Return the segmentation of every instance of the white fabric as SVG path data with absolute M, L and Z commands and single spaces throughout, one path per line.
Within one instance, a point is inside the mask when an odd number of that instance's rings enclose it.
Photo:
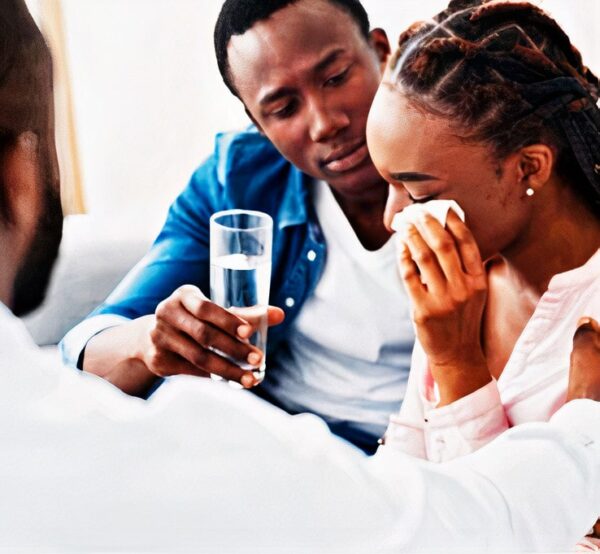
M 178 377 L 166 383 L 148 403 L 126 396 L 99 378 L 68 368 L 53 365 L 34 345 L 21 323 L 0 305 L 0 444 L 0 551 L 68 551 L 321 552 L 498 552 L 510 550 L 562 550 L 585 533 L 600 509 L 600 403 L 575 401 L 559 411 L 550 424 L 523 425 L 474 455 L 445 466 L 415 460 L 390 449 L 370 458 L 330 435 L 322 421 L 312 415 L 289 416 L 248 393 L 229 389 L 226 385 L 191 377 Z
M 431 200 L 423 203 L 414 203 L 407 206 L 400 212 L 396 214 L 392 220 L 391 228 L 395 231 L 401 233 L 410 223 L 414 224 L 421 214 L 427 213 L 434 217 L 444 227 L 445 227 L 448 214 L 451 209 L 458 215 L 463 222 L 465 221 L 465 213 L 455 200 Z
M 399 414 L 390 417 L 390 425 L 386 433 L 386 446 L 434 461 L 446 461 L 474 451 L 493 439 L 509 427 L 527 422 L 548 420 L 564 402 L 566 397 L 572 340 L 579 318 L 588 315 L 600 321 L 600 249 L 583 266 L 554 276 L 519 338 L 499 379 L 449 405 L 438 408 L 433 379 L 429 370 L 425 353 L 417 340 L 413 356 L 412 369 L 405 401 Z
M 322 275 L 312 295 L 305 302 L 289 333 L 288 348 L 278 355 L 271 372 L 272 380 L 267 378 L 264 387 L 288 409 L 298 411 L 312 411 L 333 420 L 346 420 L 368 433 L 382 437 L 390 413 L 397 411 L 404 396 L 414 338 L 414 332 L 410 318 L 408 299 L 396 268 L 396 254 L 392 239 L 377 251 L 369 251 L 363 247 L 326 182 L 314 182 L 312 198 L 327 247 L 327 258 Z

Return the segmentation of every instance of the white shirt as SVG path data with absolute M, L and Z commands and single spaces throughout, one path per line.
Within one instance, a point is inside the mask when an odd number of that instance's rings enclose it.
M 397 412 L 404 397 L 415 333 L 410 319 L 408 299 L 396 268 L 396 254 L 392 239 L 377 251 L 366 250 L 359 240 L 328 185 L 322 181 L 314 182 L 312 199 L 327 248 L 327 257 L 322 275 L 313 293 L 305 302 L 288 335 L 287 345 L 271 363 L 270 375 L 263 386 L 284 406 L 291 411 L 311 411 L 332 420 L 344 420 L 374 436 L 383 436 L 390 413 Z
M 587 316 L 600 320 L 600 249 L 584 265 L 554 276 L 518 339 L 499 379 L 448 405 L 438 408 L 435 388 L 425 353 L 418 342 L 415 346 L 412 370 L 406 399 L 399 414 L 391 416 L 390 425 L 386 433 L 386 447 L 401 449 L 407 453 L 434 461 L 446 461 L 474 451 L 490 441 L 510 427 L 532 421 L 547 421 L 564 403 L 567 393 L 572 341 L 579 318 Z
M 314 552 L 492 552 L 566 549 L 587 532 L 600 510 L 600 402 L 572 401 L 548 422 L 520 426 L 473 455 L 449 464 L 431 464 L 389 449 L 370 458 L 330 434 L 322 421 L 313 415 L 290 416 L 244 391 L 233 391 L 226 385 L 184 375 L 168 381 L 148 403 L 127 396 L 99 378 L 54 364 L 36 348 L 21 323 L 0 304 L 0 445 L 0 551 L 75 551 Z

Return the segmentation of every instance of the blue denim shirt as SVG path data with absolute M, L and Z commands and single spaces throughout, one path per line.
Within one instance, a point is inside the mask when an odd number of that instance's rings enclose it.
M 101 314 L 117 314 L 131 319 L 153 313 L 158 303 L 167 297 L 182 284 L 196 284 L 204 293 L 209 294 L 209 218 L 216 211 L 232 208 L 259 210 L 268 213 L 274 219 L 273 261 L 270 303 L 285 310 L 285 322 L 269 331 L 269 349 L 272 353 L 317 283 L 324 264 L 325 248 L 318 225 L 307 202 L 307 184 L 310 179 L 282 157 L 272 144 L 254 129 L 243 132 L 217 135 L 215 153 L 194 172 L 188 185 L 171 206 L 164 226 L 149 252 L 116 289 L 89 317 Z
M 78 367 L 85 345 L 93 335 L 105 328 L 118 323 L 118 317 L 132 319 L 153 313 L 159 303 L 181 285 L 194 283 L 207 295 L 210 289 L 209 218 L 217 211 L 233 208 L 257 210 L 269 213 L 274 220 L 270 304 L 281 307 L 286 315 L 284 323 L 270 329 L 267 365 L 276 358 L 293 321 L 316 286 L 325 266 L 326 246 L 308 192 L 311 179 L 282 157 L 272 144 L 253 127 L 243 132 L 219 134 L 216 139 L 215 152 L 193 174 L 189 183 L 171 206 L 164 226 L 149 252 L 128 274 L 109 297 L 81 323 L 67 334 L 60 346 L 64 362 Z M 357 429 L 346 421 L 326 421 L 332 430 L 369 453 L 375 450 L 377 437 Z M 255 392 L 277 405 L 283 406 L 265 390 L 258 387 Z

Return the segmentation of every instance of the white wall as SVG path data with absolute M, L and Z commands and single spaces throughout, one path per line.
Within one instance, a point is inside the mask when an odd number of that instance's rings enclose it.
M 166 207 L 186 183 L 191 171 L 210 153 L 216 131 L 244 126 L 247 121 L 241 105 L 229 93 L 221 81 L 214 58 L 212 39 L 212 29 L 221 4 L 221 0 L 62 0 L 63 4 L 73 85 L 87 207 L 92 214 L 120 218 L 126 215 L 133 222 L 156 229 L 160 226 Z M 592 68 L 600 71 L 600 40 L 596 31 L 600 18 L 600 0 L 539 0 L 563 25 Z M 446 0 L 363 0 L 374 25 L 386 28 L 391 41 L 395 45 L 399 31 L 414 20 L 429 17 L 445 6 Z

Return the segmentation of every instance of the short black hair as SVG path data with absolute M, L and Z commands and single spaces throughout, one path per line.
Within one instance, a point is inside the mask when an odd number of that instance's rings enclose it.
M 227 48 L 232 35 L 242 35 L 256 23 L 267 19 L 274 13 L 298 1 L 299 0 L 226 0 L 222 7 L 214 29 L 214 43 L 218 66 L 224 82 L 231 92 L 239 98 L 239 95 L 233 84 L 229 70 Z M 370 25 L 368 15 L 359 0 L 322 0 L 337 6 L 350 15 L 356 23 L 365 39 L 369 38 Z

